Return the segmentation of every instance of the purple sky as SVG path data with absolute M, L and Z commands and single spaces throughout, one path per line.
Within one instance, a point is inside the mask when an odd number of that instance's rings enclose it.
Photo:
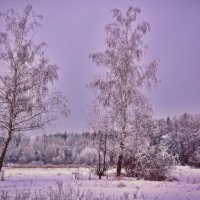
M 96 67 L 88 58 L 89 53 L 104 50 L 104 45 L 105 35 L 104 28 L 106 24 L 112 21 L 112 16 L 110 12 L 111 8 L 119 8 L 125 11 L 130 5 L 140 7 L 142 12 L 137 20 L 145 20 L 149 22 L 152 30 L 146 37 L 146 42 L 149 46 L 149 50 L 147 54 L 146 60 L 159 59 L 160 63 L 158 68 L 160 77 L 163 81 L 158 87 L 149 94 L 149 98 L 154 108 L 154 113 L 157 118 L 178 115 L 184 112 L 195 113 L 200 113 L 200 9 L 200 0 L 194 0 L 114 0 L 31 0 L 0 0 L 0 13 L 10 8 L 15 8 L 20 9 L 24 7 L 28 4 L 32 4 L 35 11 L 44 16 L 41 29 L 37 33 L 37 37 L 41 41 L 47 42 L 48 46 L 46 53 L 52 62 L 56 63 L 60 68 L 60 79 L 58 85 L 59 89 L 68 97 L 70 109 L 72 113 L 70 118 L 55 123 L 58 125 L 51 129 L 52 132 L 59 131 L 76 132 L 80 132 L 87 129 L 87 119 L 92 97 L 92 93 L 86 88 L 86 84 L 91 81 L 95 73 Z

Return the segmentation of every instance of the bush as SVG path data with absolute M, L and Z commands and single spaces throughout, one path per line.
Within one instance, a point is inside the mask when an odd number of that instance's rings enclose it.
M 148 146 L 150 147 L 144 146 L 140 146 L 135 152 L 131 151 L 127 154 L 124 163 L 124 167 L 126 171 L 128 176 L 130 176 L 135 177 L 139 179 L 144 178 L 142 179 L 148 180 L 161 181 L 167 179 L 170 175 L 171 170 L 174 165 L 176 164 L 176 158 L 168 153 L 167 153 L 166 149 L 160 146 Z
M 78 159 L 79 163 L 83 163 L 88 165 L 92 165 L 96 163 L 97 153 L 95 148 L 85 147 L 81 152 L 79 156 L 78 155 Z
M 193 153 L 189 159 L 189 165 L 200 168 L 200 147 L 198 147 L 198 149 Z
M 119 182 L 117 185 L 117 187 L 126 187 L 126 184 L 123 182 Z

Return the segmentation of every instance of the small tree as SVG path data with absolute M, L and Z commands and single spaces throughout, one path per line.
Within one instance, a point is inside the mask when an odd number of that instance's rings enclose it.
M 127 134 L 132 132 L 134 116 L 136 112 L 146 109 L 149 114 L 151 110 L 147 100 L 143 92 L 144 85 L 150 88 L 152 84 L 158 82 L 156 75 L 156 68 L 157 64 L 155 60 L 148 65 L 143 65 L 141 61 L 147 47 L 143 45 L 143 37 L 150 29 L 150 25 L 146 22 L 135 24 L 137 16 L 140 12 L 139 8 L 130 7 L 124 16 L 121 11 L 117 9 L 112 10 L 114 18 L 114 22 L 107 25 L 105 29 L 107 34 L 106 44 L 107 48 L 104 52 L 96 53 L 89 55 L 98 66 L 104 66 L 105 73 L 101 74 L 91 83 L 91 87 L 95 90 L 97 98 L 96 101 L 109 110 L 110 116 L 114 123 L 114 127 L 119 136 L 119 147 L 117 169 L 117 176 L 120 176 L 124 157 L 124 152 Z
M 6 153 L 8 147 L 13 135 L 26 131 L 38 129 L 42 127 L 56 118 L 59 111 L 66 116 L 69 112 L 65 99 L 60 92 L 53 92 L 50 94 L 49 89 L 50 83 L 54 83 L 58 78 L 57 72 L 58 68 L 55 64 L 50 64 L 49 60 L 45 57 L 43 48 L 47 45 L 44 42 L 37 44 L 34 41 L 35 32 L 40 25 L 38 21 L 43 17 L 33 12 L 31 4 L 24 9 L 22 15 L 13 9 L 7 11 L 7 12 L 0 15 L 1 22 L 0 43 L 0 61 L 1 65 L 0 86 L 0 131 L 5 136 L 5 140 L 0 157 L 0 170 L 1 170 Z
M 107 154 L 107 142 L 110 130 L 110 121 L 107 114 L 100 106 L 95 105 L 93 114 L 89 122 L 89 125 L 95 135 L 95 144 L 97 151 L 97 155 L 96 172 L 100 180 L 102 176 L 103 176 L 107 169 L 107 158 L 106 160 Z

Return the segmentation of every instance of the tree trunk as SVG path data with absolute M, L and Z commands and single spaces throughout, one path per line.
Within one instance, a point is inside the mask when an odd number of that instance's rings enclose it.
M 117 176 L 120 176 L 121 174 L 122 164 L 123 156 L 124 155 L 120 154 L 118 159 L 117 170 Z
M 101 179 L 101 175 L 102 177 L 101 173 L 98 175 L 99 179 L 100 181 Z
M 99 154 L 98 159 L 98 164 L 97 173 L 100 180 L 101 178 L 101 158 L 100 147 L 99 145 L 99 149 L 98 156 Z
M 123 160 L 124 155 L 123 157 L 124 151 L 124 143 L 122 138 L 120 145 L 120 153 L 118 158 L 117 169 L 117 176 L 120 176 L 121 174 L 121 172 Z
M 107 133 L 105 133 L 105 134 L 104 138 L 105 136 L 104 141 L 104 155 L 103 166 L 103 170 L 105 173 L 106 169 L 106 160 L 107 146 Z
M 1 154 L 0 159 L 0 172 L 1 172 L 3 165 L 3 164 L 7 150 L 7 149 L 9 145 L 10 139 L 11 141 L 11 136 L 9 136 L 6 140 Z

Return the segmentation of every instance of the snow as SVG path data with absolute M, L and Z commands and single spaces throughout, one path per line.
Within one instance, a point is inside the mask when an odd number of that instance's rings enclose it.
M 55 187 L 58 181 L 62 181 L 64 187 L 70 186 L 74 188 L 78 188 L 83 191 L 84 190 L 89 190 L 97 194 L 103 193 L 108 196 L 114 196 L 117 198 L 125 193 L 130 194 L 130 196 L 134 195 L 139 199 L 144 199 L 149 200 L 153 199 L 172 200 L 200 200 L 200 169 L 193 169 L 189 167 L 185 166 L 179 166 L 173 171 L 173 175 L 177 180 L 172 182 L 165 181 L 161 182 L 153 181 L 137 180 L 133 178 L 124 177 L 116 178 L 113 174 L 114 170 L 110 169 L 107 177 L 103 177 L 103 180 L 98 180 L 96 176 L 91 174 L 91 169 L 82 167 L 78 168 L 16 168 L 10 167 L 4 168 L 5 174 L 5 181 L 0 181 L 0 195 L 3 190 L 10 191 L 8 192 L 29 188 L 33 191 L 46 190 L 50 187 Z

